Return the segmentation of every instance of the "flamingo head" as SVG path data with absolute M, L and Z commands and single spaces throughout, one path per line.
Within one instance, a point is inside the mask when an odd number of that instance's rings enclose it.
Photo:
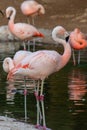
M 11 7 L 8 7 L 6 10 L 6 17 L 9 21 L 10 19 L 10 18 L 13 12 L 16 13 L 16 12 L 15 8 Z
M 65 39 L 68 40 L 67 38 L 69 37 L 69 33 L 61 26 L 57 26 L 53 29 L 52 34 L 52 36 L 54 40 L 54 36 L 55 34 L 57 38 L 58 37 L 65 40 Z
M 45 14 L 45 9 L 44 8 L 40 3 L 38 6 L 38 14 L 40 15 L 41 14 Z

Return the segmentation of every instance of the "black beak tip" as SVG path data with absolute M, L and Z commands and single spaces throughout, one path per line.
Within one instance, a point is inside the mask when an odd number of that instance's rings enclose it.
M 65 39 L 67 43 L 69 39 L 69 36 L 68 35 Z
M 10 17 L 7 17 L 8 20 L 10 20 Z

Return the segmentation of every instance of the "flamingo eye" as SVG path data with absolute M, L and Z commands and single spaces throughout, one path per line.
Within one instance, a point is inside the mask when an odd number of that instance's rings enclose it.
M 8 64 L 9 64 L 8 60 L 7 63 Z
M 82 42 L 78 43 L 81 45 L 82 45 Z

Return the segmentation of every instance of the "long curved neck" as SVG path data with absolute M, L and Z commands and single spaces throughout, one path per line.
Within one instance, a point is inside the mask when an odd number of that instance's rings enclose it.
M 71 48 L 69 43 L 64 41 L 66 43 L 62 45 L 64 46 L 64 52 L 62 56 L 61 64 L 61 68 L 63 68 L 68 62 L 71 56 Z
M 16 10 L 13 8 L 12 7 L 10 11 L 12 12 L 12 13 L 10 17 L 10 20 L 13 21 L 14 21 L 16 14 Z
M 68 62 L 71 56 L 71 47 L 70 47 L 70 44 L 67 42 L 65 40 L 61 39 L 59 37 L 57 37 L 56 33 L 52 34 L 52 37 L 54 41 L 58 42 L 59 43 L 62 44 L 64 48 L 64 52 L 63 55 L 61 55 L 61 60 L 60 63 L 58 63 L 58 66 L 60 66 L 60 69 L 63 68 L 67 63 Z M 59 68 L 59 67 L 58 68 Z
M 10 29 L 12 29 L 14 25 L 14 21 L 16 13 L 16 11 L 13 7 L 11 10 L 12 14 L 11 13 L 10 19 L 8 24 Z

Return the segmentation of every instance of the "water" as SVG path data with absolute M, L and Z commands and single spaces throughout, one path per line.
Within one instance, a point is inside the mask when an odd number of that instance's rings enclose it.
M 44 85 L 45 105 L 45 110 L 47 127 L 52 129 L 53 130 L 86 130 L 87 128 L 87 66 L 86 57 L 85 52 L 86 54 L 86 48 L 85 50 L 81 52 L 81 61 L 80 65 L 74 66 L 73 67 L 72 57 L 70 60 L 68 64 L 61 70 L 49 76 L 46 80 Z M 3 55 L 1 52 L 0 69 L 0 115 L 16 118 L 18 120 L 25 121 L 25 115 L 24 102 L 25 104 L 24 97 L 24 83 L 23 78 L 18 77 L 17 76 L 15 80 L 8 82 L 6 78 L 7 74 L 3 71 L 2 67 L 2 63 L 3 59 L 7 56 L 11 56 L 12 57 L 14 55 L 15 51 L 12 53 L 7 53 Z M 27 122 L 32 124 L 36 124 L 36 102 L 33 92 L 34 94 L 34 88 L 33 90 L 32 82 L 30 83 L 27 79 L 27 87 L 28 91 L 27 96 L 27 115 L 28 117 Z M 36 50 L 44 48 L 45 49 L 52 49 L 56 49 L 57 47 L 53 45 L 50 45 L 50 48 L 49 48 L 49 44 L 45 44 L 44 47 L 40 44 L 39 43 L 37 47 L 36 45 Z M 60 46 L 58 51 L 62 49 Z M 76 51 L 76 55 L 77 57 L 77 53 Z

